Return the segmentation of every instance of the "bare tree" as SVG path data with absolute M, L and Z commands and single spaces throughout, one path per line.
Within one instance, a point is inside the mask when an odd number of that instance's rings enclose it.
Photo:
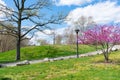
M 49 23 L 50 24 L 57 24 L 61 22 L 64 19 L 65 15 L 63 18 L 63 15 L 53 16 L 52 16 L 48 18 L 47 17 L 46 15 L 40 15 L 39 12 L 43 10 L 40 10 L 44 8 L 49 8 L 51 3 L 51 0 L 37 0 L 32 2 L 36 2 L 34 3 L 28 4 L 29 0 L 10 0 L 12 1 L 14 6 L 16 7 L 14 8 L 10 8 L 2 4 L 0 4 L 0 11 L 2 11 L 3 12 L 5 16 L 0 22 L 1 25 L 4 26 L 5 30 L 4 31 L 5 34 L 9 34 L 8 33 L 16 38 L 16 46 L 17 44 L 16 53 L 16 60 L 20 60 L 20 55 L 21 41 L 25 39 L 25 36 L 29 33 L 33 34 L 34 31 L 32 30 L 37 30 L 42 31 L 47 28 L 48 28 Z M 28 22 L 32 24 L 33 26 L 34 24 L 34 26 L 27 28 L 29 27 L 23 27 L 23 23 L 25 22 Z M 5 24 L 9 22 L 11 25 L 12 23 L 15 27 L 12 29 L 7 26 L 7 25 Z M 11 32 L 6 32 L 6 30 L 7 29 Z
M 62 44 L 62 37 L 63 39 L 62 35 L 58 34 L 57 36 L 56 34 L 56 38 L 55 43 L 58 44 Z
M 0 52 L 4 52 L 12 49 L 15 49 L 15 38 L 13 36 L 9 35 L 0 35 Z
M 75 26 L 79 26 L 80 30 L 81 33 L 90 28 L 91 28 L 97 24 L 95 23 L 92 16 L 87 17 L 83 16 L 80 16 L 82 17 L 79 17 L 77 21 L 73 22 L 73 23 Z
M 31 45 L 29 44 L 30 40 L 31 39 L 27 38 L 21 41 L 21 46 L 24 47 Z
M 56 33 L 55 29 L 52 29 L 51 32 L 50 36 L 51 34 L 53 38 L 53 45 L 57 44 L 55 43 L 56 39 Z
M 63 38 L 64 36 L 64 40 L 66 44 L 74 44 L 75 42 L 75 35 L 73 30 L 69 27 L 67 28 L 66 28 L 64 32 L 65 32 Z
M 41 44 L 39 45 L 48 45 L 50 43 L 45 39 L 40 39 L 36 41 L 39 43 Z
M 3 52 L 11 50 L 16 48 L 16 38 L 10 35 L 6 35 L 0 34 L 0 52 Z M 22 47 L 30 45 L 29 44 L 29 39 L 26 39 L 21 41 L 21 45 Z

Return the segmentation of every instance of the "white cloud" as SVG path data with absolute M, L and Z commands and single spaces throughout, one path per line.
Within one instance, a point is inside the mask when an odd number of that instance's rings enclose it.
M 2 8 L 1 4 L 5 6 L 6 6 L 5 2 L 2 0 L 0 0 L 0 9 L 2 9 Z M 2 13 L 0 10 L 0 18 L 4 17 L 3 11 Z
M 2 0 L 0 0 L 0 4 L 6 5 L 4 1 Z
M 71 18 L 74 22 L 75 21 L 81 16 L 86 16 L 87 17 L 92 16 L 95 22 L 98 23 L 105 23 L 116 22 L 114 23 L 119 22 L 120 22 L 120 6 L 117 5 L 117 2 L 113 2 L 107 1 L 105 2 L 103 2 L 97 3 L 93 5 L 89 5 L 85 7 L 81 8 L 77 8 L 71 11 L 68 16 L 67 18 Z M 68 24 L 71 23 L 69 20 Z
M 68 5 L 66 6 L 75 5 L 81 5 L 85 3 L 89 3 L 93 0 L 53 0 L 57 6 L 61 6 Z
M 65 34 L 64 33 L 65 31 L 64 30 L 68 27 L 63 27 L 65 28 L 60 28 L 55 30 L 55 33 L 59 35 Z

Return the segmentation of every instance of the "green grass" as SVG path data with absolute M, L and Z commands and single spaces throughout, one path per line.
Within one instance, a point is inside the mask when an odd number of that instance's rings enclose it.
M 46 46 L 33 46 L 21 48 L 21 60 L 31 60 L 38 59 L 42 59 L 47 57 L 48 58 L 58 57 L 60 56 L 75 55 L 76 53 L 76 45 L 50 45 L 52 46 L 48 45 Z M 8 62 L 12 62 L 15 61 L 16 53 L 16 51 L 14 50 L 12 50 L 7 52 L 1 53 L 0 54 L 0 63 Z M 79 53 L 82 54 L 88 52 L 95 51 L 95 50 L 94 46 L 84 45 L 79 45 Z
M 104 63 L 104 59 L 103 55 L 99 55 L 95 56 L 87 57 L 76 59 L 60 60 L 62 61 L 49 62 L 36 64 L 21 66 L 5 68 L 1 68 L 0 71 L 0 79 L 3 80 L 120 80 L 120 51 L 116 51 L 118 52 L 113 52 L 110 56 L 111 61 L 112 59 L 112 63 Z

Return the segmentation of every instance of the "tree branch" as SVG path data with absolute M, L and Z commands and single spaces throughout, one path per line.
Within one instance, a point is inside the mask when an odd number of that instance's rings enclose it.
M 19 0 L 14 0 L 15 5 L 18 10 L 20 9 Z

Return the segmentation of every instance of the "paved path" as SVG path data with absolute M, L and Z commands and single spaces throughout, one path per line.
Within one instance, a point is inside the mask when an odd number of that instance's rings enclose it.
M 54 62 L 52 61 L 62 60 L 74 58 L 78 58 L 77 57 L 76 55 L 70 55 L 72 56 L 67 56 L 55 58 L 46 58 L 39 60 L 32 60 L 30 61 L 26 60 L 18 62 L 8 63 L 4 64 L 0 64 L 0 67 L 8 67 L 19 66 L 23 65 L 32 64 L 44 62 L 49 62 L 47 61 Z M 98 51 L 96 51 L 83 54 L 80 54 L 79 57 L 91 56 L 99 54 L 102 54 L 102 51 L 100 50 Z M 120 49 L 120 45 L 117 45 L 113 47 L 113 50 Z

